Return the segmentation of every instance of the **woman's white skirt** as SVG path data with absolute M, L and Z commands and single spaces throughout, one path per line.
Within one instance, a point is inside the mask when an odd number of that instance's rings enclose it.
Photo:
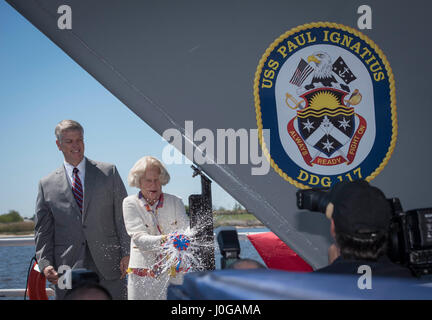
M 170 278 L 169 271 L 161 274 L 156 278 L 148 276 L 139 276 L 132 273 L 128 275 L 128 300 L 166 300 L 167 296 L 167 288 L 169 284 L 181 284 L 183 281 L 183 274 L 179 274 L 174 278 Z

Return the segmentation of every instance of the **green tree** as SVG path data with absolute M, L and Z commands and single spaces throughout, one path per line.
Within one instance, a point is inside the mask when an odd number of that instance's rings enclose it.
M 9 213 L 4 214 L 0 215 L 0 223 L 8 223 L 17 222 L 21 222 L 24 220 L 17 211 L 13 210 L 10 210 Z
M 236 202 L 233 207 L 233 211 L 239 211 L 245 209 L 237 202 Z

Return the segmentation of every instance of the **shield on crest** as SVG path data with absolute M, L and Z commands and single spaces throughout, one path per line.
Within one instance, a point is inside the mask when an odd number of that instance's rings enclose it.
M 306 102 L 306 107 L 297 112 L 297 120 L 298 130 L 306 144 L 316 150 L 313 160 L 322 153 L 328 157 L 332 156 L 336 153 L 340 152 L 340 148 L 350 142 L 354 133 L 355 123 L 355 119 L 354 108 L 344 105 L 344 98 L 347 93 L 343 91 L 331 88 L 322 88 L 307 92 L 301 96 Z

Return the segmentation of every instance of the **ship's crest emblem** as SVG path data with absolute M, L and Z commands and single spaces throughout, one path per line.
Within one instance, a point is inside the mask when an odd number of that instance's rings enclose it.
M 267 50 L 261 60 L 256 73 L 254 91 L 258 125 L 259 130 L 270 129 L 270 136 L 267 141 L 261 136 L 261 144 L 273 167 L 283 178 L 301 188 L 312 186 L 329 187 L 335 182 L 347 179 L 351 180 L 359 178 L 370 180 L 375 177 L 387 162 L 393 150 L 396 139 L 396 111 L 393 74 L 385 57 L 376 45 L 360 32 L 344 26 L 327 23 L 314 23 L 295 28 L 278 38 Z M 271 143 L 271 153 L 265 147 Z

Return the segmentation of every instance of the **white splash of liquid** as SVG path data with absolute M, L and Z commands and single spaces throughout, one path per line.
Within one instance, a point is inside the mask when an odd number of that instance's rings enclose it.
M 196 271 L 202 271 L 204 263 L 199 252 L 206 248 L 214 248 L 214 241 L 208 242 L 202 240 L 202 237 L 199 236 L 206 227 L 205 225 L 201 225 L 193 228 L 189 227 L 183 230 L 179 230 L 175 232 L 168 234 L 167 241 L 163 244 L 158 258 L 153 266 L 153 270 L 157 270 L 160 273 L 171 272 L 172 274 L 180 272 L 184 273 Z

